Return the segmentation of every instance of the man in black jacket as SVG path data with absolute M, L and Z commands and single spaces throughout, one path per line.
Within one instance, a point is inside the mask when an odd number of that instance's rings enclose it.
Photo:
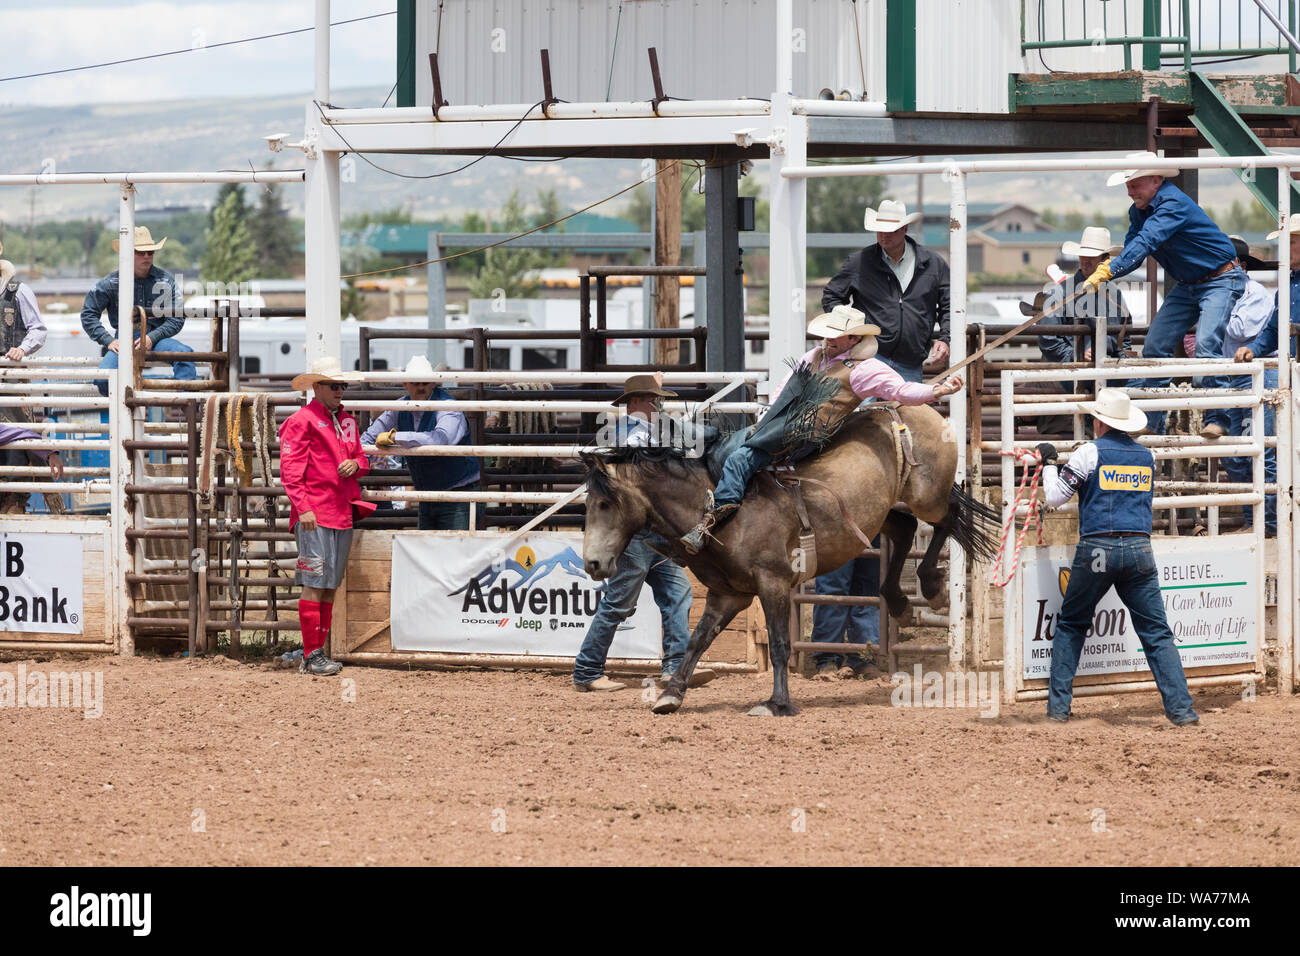
M 910 382 L 921 382 L 924 365 L 947 367 L 949 352 L 949 268 L 942 258 L 907 236 L 907 225 L 922 218 L 920 213 L 908 214 L 904 203 L 886 199 L 876 209 L 866 208 L 863 228 L 876 233 L 877 242 L 849 256 L 841 270 L 824 289 L 821 306 L 828 314 L 837 305 L 847 304 L 865 313 L 868 322 L 879 327 L 877 357 Z M 850 643 L 876 643 L 880 610 L 873 607 L 851 608 L 817 605 L 814 610 L 813 641 L 833 645 L 848 637 Z M 879 596 L 879 559 L 861 556 L 815 579 L 817 594 Z M 857 654 L 839 655 L 830 651 L 815 655 L 818 679 L 862 677 L 873 673 L 870 660 Z M 871 543 L 879 548 L 879 537 Z
M 824 288 L 821 308 L 828 313 L 837 305 L 847 304 L 864 312 L 869 322 L 880 328 L 878 356 L 909 381 L 920 382 L 923 366 L 946 367 L 949 354 L 949 268 L 941 257 L 907 236 L 907 226 L 921 218 L 921 213 L 908 214 L 903 203 L 887 199 L 876 209 L 865 209 L 864 229 L 876 232 L 877 242 L 849 256 L 839 273 Z

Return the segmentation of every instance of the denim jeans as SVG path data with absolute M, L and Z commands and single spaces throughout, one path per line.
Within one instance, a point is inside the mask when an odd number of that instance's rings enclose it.
M 742 445 L 729 455 L 724 463 L 721 477 L 714 494 L 715 505 L 740 503 L 744 496 L 749 482 L 757 472 L 771 463 L 773 456 L 767 452 Z
M 1252 459 L 1242 456 L 1220 459 L 1230 482 L 1250 482 L 1253 478 Z M 1236 436 L 1251 436 L 1252 410 L 1247 408 L 1227 409 L 1229 434 Z M 1276 535 L 1276 496 L 1266 496 L 1265 507 L 1266 531 L 1268 535 Z M 1268 449 L 1265 454 L 1265 481 L 1272 484 L 1276 482 L 1276 449 Z M 1274 407 L 1266 404 L 1264 408 L 1265 435 L 1276 436 Z M 1278 374 L 1276 369 L 1266 369 L 1264 373 L 1264 389 L 1276 389 L 1278 384 Z M 1252 381 L 1248 375 L 1230 378 L 1230 387 L 1236 389 L 1249 389 Z M 1247 527 L 1253 527 L 1253 506 L 1246 505 L 1242 508 Z
M 1200 359 L 1222 359 L 1224 333 L 1234 305 L 1245 289 L 1246 275 L 1239 268 L 1200 284 L 1177 283 L 1165 298 L 1148 329 L 1143 352 L 1144 358 L 1162 358 L 1181 354 L 1182 341 L 1186 333 L 1194 329 L 1196 334 L 1195 358 Z M 1227 388 L 1230 375 L 1199 376 L 1193 383 L 1206 388 Z M 1203 423 L 1228 426 L 1228 409 L 1209 409 L 1204 412 Z M 1171 378 L 1130 380 L 1126 386 L 1131 388 L 1161 388 L 1169 386 Z M 1164 434 L 1166 412 L 1148 412 L 1148 426 L 1154 434 Z
M 1086 635 L 1091 626 L 1095 609 L 1100 599 L 1114 586 L 1138 635 L 1163 702 L 1166 716 L 1175 723 L 1185 723 L 1196 716 L 1175 641 L 1164 611 L 1157 569 L 1148 537 L 1095 535 L 1079 539 L 1053 641 L 1047 712 L 1051 715 L 1068 715 L 1072 698 L 1072 685 Z
M 820 643 L 837 644 L 846 636 L 849 643 L 878 645 L 879 635 L 880 611 L 879 607 L 861 606 L 819 605 L 814 606 L 812 641 Z M 839 595 L 879 596 L 879 562 L 877 558 L 857 557 L 815 579 L 816 594 Z M 815 666 L 834 665 L 860 666 L 866 662 L 856 653 L 846 655 L 819 652 L 814 656 Z M 879 548 L 879 536 L 871 543 Z
M 418 504 L 418 530 L 469 530 L 470 502 L 441 502 L 425 501 Z M 476 481 L 452 490 L 458 491 L 472 491 L 479 490 L 480 484 Z
M 898 373 L 906 381 L 916 383 L 922 382 L 923 377 L 923 369 L 921 365 L 909 366 L 899 363 L 890 358 L 877 354 L 876 358 L 883 362 Z
M 185 361 L 172 362 L 174 380 L 191 381 L 196 379 L 196 368 L 194 363 Z M 174 338 L 167 338 L 153 344 L 153 350 L 171 352 L 190 352 L 194 350 Z M 105 353 L 99 367 L 115 369 L 119 367 L 119 354 L 110 350 Z M 107 397 L 108 391 L 108 380 L 97 380 L 95 384 L 101 395 Z M 145 375 L 146 378 L 162 376 Z
M 655 602 L 660 609 L 663 631 L 662 673 L 673 673 L 682 661 L 689 640 L 688 617 L 691 601 L 691 588 L 684 572 L 679 566 L 650 549 L 643 534 L 636 534 L 618 560 L 616 569 L 599 603 L 575 661 L 574 684 L 590 683 L 603 675 L 607 655 L 619 625 L 633 613 L 644 583 L 649 583 Z

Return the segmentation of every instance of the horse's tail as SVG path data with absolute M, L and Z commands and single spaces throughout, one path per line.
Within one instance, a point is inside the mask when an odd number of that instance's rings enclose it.
M 1001 516 L 996 510 L 973 497 L 955 483 L 950 491 L 948 516 L 950 527 L 950 536 L 968 556 L 981 558 L 987 561 L 993 561 L 999 549 L 1001 526 Z

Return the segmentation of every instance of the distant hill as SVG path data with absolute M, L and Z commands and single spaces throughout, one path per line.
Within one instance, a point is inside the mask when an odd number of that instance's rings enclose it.
M 284 169 L 297 165 L 294 152 L 270 153 L 261 137 L 275 131 L 301 133 L 309 94 L 294 97 L 220 98 L 66 107 L 0 107 L 0 173 L 40 172 L 49 158 L 58 172 L 262 168 L 269 158 Z M 531 204 L 539 190 L 554 188 L 563 208 L 573 210 L 637 180 L 641 165 L 635 160 L 572 159 L 561 162 L 520 162 L 490 157 L 453 176 L 426 181 L 382 174 L 362 160 L 356 161 L 356 181 L 342 186 L 343 214 L 404 206 L 419 219 L 453 221 L 470 209 L 490 214 L 516 189 Z M 1018 201 L 1039 209 L 1102 211 L 1118 226 L 1128 205 L 1123 189 L 1106 187 L 1104 173 L 1029 174 L 978 174 L 969 181 L 971 201 Z M 29 221 L 89 216 L 116 222 L 117 198 L 111 187 L 60 187 L 0 188 L 0 219 L 12 226 Z M 217 185 L 199 184 L 141 187 L 138 203 L 149 206 L 208 203 L 216 195 Z M 1234 199 L 1252 201 L 1245 189 L 1226 172 L 1202 174 L 1202 203 L 1225 212 Z M 465 157 L 441 158 L 372 155 L 377 165 L 411 174 L 450 170 L 469 162 Z M 377 87 L 335 91 L 332 99 L 342 106 L 378 106 L 389 90 Z M 891 177 L 888 191 L 915 206 L 916 176 Z M 936 177 L 926 177 L 926 206 L 947 200 L 946 185 Z M 290 186 L 284 194 L 297 215 L 302 213 L 302 189 Z M 622 196 L 601 213 L 614 216 L 626 201 Z M 765 163 L 754 172 L 765 183 Z

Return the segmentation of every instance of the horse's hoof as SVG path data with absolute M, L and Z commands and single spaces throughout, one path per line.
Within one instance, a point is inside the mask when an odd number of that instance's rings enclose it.
M 945 609 L 948 603 L 947 595 L 941 588 L 937 593 L 926 597 L 927 604 L 933 610 L 939 611 Z
M 765 704 L 757 705 L 747 712 L 747 716 L 771 717 L 775 715 L 771 709 Z
M 798 714 L 798 709 L 792 703 L 776 704 L 769 701 L 758 705 L 748 711 L 747 716 L 764 716 L 768 717 L 777 716 L 794 716 Z
M 658 698 L 652 708 L 652 712 L 656 714 L 667 714 L 676 712 L 682 705 L 682 698 L 675 695 L 664 693 Z
M 909 602 L 900 614 L 892 615 L 899 627 L 908 627 L 912 625 L 914 620 L 913 609 Z

